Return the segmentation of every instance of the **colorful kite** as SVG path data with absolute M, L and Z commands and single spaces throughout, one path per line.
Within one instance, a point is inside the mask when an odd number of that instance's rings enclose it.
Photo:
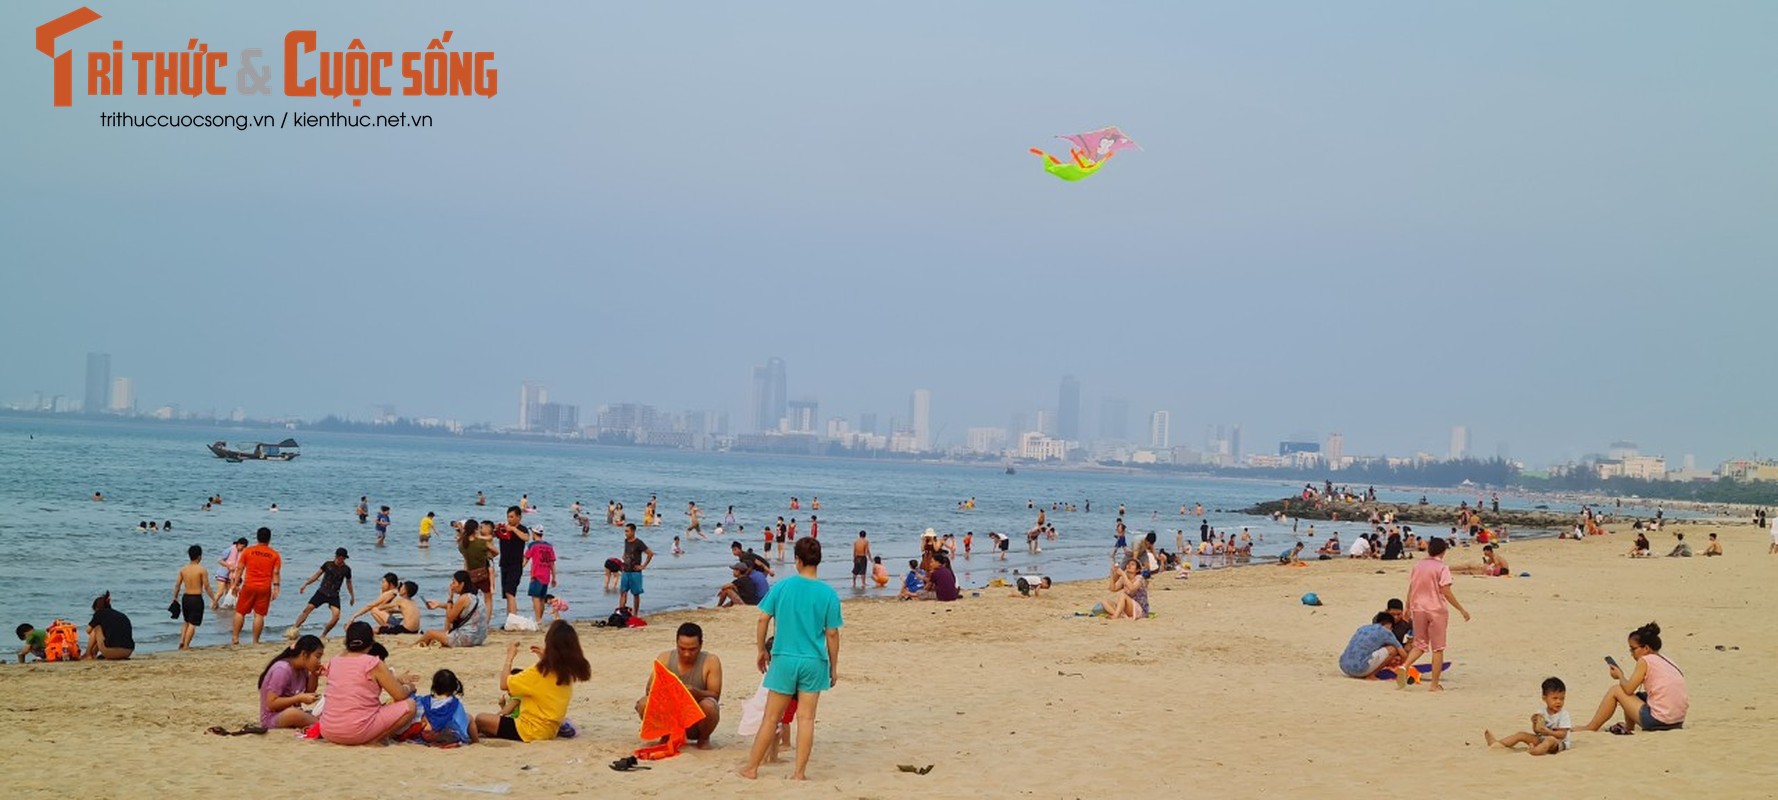
M 1141 148 L 1115 126 L 1084 133 L 1056 137 L 1070 142 L 1071 162 L 1064 162 L 1038 148 L 1031 148 L 1030 152 L 1045 159 L 1045 171 L 1063 180 L 1078 181 L 1095 174 L 1117 151 L 1130 147 Z

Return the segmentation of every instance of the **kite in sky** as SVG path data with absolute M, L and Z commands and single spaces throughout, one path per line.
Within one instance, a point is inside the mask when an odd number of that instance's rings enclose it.
M 1071 161 L 1062 161 L 1038 148 L 1031 148 L 1030 152 L 1043 158 L 1045 171 L 1063 180 L 1078 181 L 1095 174 L 1117 151 L 1130 147 L 1141 149 L 1135 142 L 1114 126 L 1079 134 L 1056 137 L 1070 142 Z

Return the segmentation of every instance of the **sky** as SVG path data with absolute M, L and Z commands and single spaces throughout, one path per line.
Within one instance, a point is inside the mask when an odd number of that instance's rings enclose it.
M 0 142 L 0 287 L 0 405 L 40 391 L 80 395 L 87 351 L 111 353 L 113 375 L 134 378 L 139 406 L 367 418 L 384 402 L 405 414 L 514 425 L 522 380 L 584 408 L 633 400 L 671 410 L 719 408 L 744 425 L 751 367 L 783 357 L 791 396 L 818 398 L 823 415 L 905 417 L 910 390 L 928 387 L 940 440 L 1054 406 L 1063 374 L 1081 379 L 1083 428 L 1096 432 L 1100 397 L 1126 398 L 1134 432 L 1156 408 L 1171 411 L 1175 444 L 1196 444 L 1205 424 L 1241 424 L 1249 453 L 1301 432 L 1343 434 L 1347 454 L 1444 452 L 1452 425 L 1468 426 L 1474 451 L 1540 464 L 1580 457 L 1625 438 L 1674 461 L 1778 452 L 1770 280 L 1778 251 L 1777 5 L 1759 2 L 1217 3 L 309 3 L 302 6 L 88 2 L 104 18 L 57 41 L 76 55 L 73 107 L 51 107 L 52 61 L 32 48 L 32 30 L 81 1 L 0 4 Z M 86 97 L 84 54 L 123 39 L 125 50 L 183 50 L 194 35 L 218 51 L 263 47 L 281 78 L 281 40 L 291 29 L 316 29 L 321 49 L 417 50 L 449 28 L 452 49 L 495 51 L 500 87 L 495 97 L 310 98 L 239 95 L 232 54 L 223 97 Z M 98 124 L 103 112 L 432 114 L 431 129 L 115 129 Z M 1057 136 L 1116 124 L 1140 144 L 1078 184 L 1046 176 L 1030 146 L 1066 155 Z

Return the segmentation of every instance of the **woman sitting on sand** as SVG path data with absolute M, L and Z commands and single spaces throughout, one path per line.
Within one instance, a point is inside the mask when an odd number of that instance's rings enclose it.
M 1629 651 L 1638 664 L 1627 678 L 1614 661 L 1609 666 L 1610 675 L 1619 682 L 1612 685 L 1605 695 L 1596 714 L 1584 729 L 1595 732 L 1620 708 L 1624 719 L 1607 729 L 1613 734 L 1628 735 L 1639 725 L 1648 732 L 1682 728 L 1689 703 L 1687 684 L 1682 672 L 1668 659 L 1659 652 L 1662 645 L 1659 626 L 1653 621 L 1628 634 Z
M 370 653 L 375 641 L 370 623 L 359 621 L 348 626 L 346 633 L 346 653 L 331 660 L 326 666 L 327 698 L 319 718 L 321 738 L 330 742 L 347 745 L 360 745 L 389 740 L 406 729 L 414 721 L 417 675 L 394 676 L 382 659 Z M 392 701 L 384 704 L 380 698 L 386 691 Z
M 1140 574 L 1134 570 L 1134 561 L 1128 561 L 1123 569 L 1114 563 L 1111 569 L 1108 585 L 1109 593 L 1101 603 L 1109 619 L 1139 619 L 1145 616 L 1145 611 L 1137 602 L 1132 592 L 1140 590 L 1146 600 L 1146 585 L 1138 583 L 1132 586 L 1131 577 L 1132 573 L 1136 581 L 1141 581 Z
M 483 613 L 481 595 L 474 590 L 468 570 L 459 570 L 454 573 L 450 586 L 450 596 L 446 603 L 427 601 L 428 609 L 446 609 L 446 627 L 425 632 L 415 645 L 422 646 L 435 644 L 447 647 L 466 647 L 479 646 L 486 640 L 487 624 Z
M 528 742 L 555 739 L 563 726 L 572 695 L 572 683 L 591 680 L 591 668 L 583 653 L 578 635 L 569 623 L 556 619 L 546 630 L 543 647 L 532 646 L 531 650 L 538 658 L 537 664 L 514 675 L 513 665 L 519 646 L 516 641 L 509 643 L 504 664 L 499 672 L 499 687 L 509 696 L 498 713 L 476 714 L 475 724 L 481 736 Z M 507 715 L 515 703 L 519 712 L 516 720 Z
M 315 716 L 304 710 L 302 706 L 315 703 L 318 697 L 316 693 L 324 649 L 324 642 L 315 635 L 304 635 L 272 659 L 263 670 L 258 683 L 260 699 L 260 726 L 267 730 L 278 728 L 306 728 L 318 721 Z
M 1632 558 L 1647 558 L 1651 556 L 1651 544 L 1647 538 L 1645 533 L 1638 533 L 1632 548 L 1627 555 Z

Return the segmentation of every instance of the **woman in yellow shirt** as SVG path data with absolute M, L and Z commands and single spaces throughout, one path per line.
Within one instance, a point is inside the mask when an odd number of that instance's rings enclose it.
M 518 649 L 517 641 L 509 644 L 499 679 L 500 688 L 519 703 L 519 714 L 516 720 L 501 713 L 483 713 L 476 716 L 475 723 L 481 736 L 526 742 L 555 739 L 565 720 L 574 682 L 591 680 L 590 665 L 584 656 L 578 636 L 570 624 L 557 619 L 546 631 L 542 648 L 534 646 L 530 649 L 539 659 L 535 665 L 516 674 L 511 674 Z

